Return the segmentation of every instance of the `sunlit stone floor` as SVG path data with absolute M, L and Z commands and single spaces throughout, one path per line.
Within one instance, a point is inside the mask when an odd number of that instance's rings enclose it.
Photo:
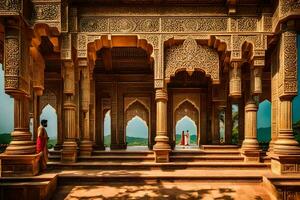
M 65 186 L 59 187 L 53 199 L 61 200 L 62 199 L 70 200 L 87 199 L 94 199 L 92 200 L 101 199 L 208 199 L 224 199 L 231 200 L 229 199 L 246 200 L 250 199 L 257 200 L 261 199 L 268 200 L 270 198 L 260 183 L 245 183 L 223 182 L 225 183 L 217 182 L 213 183 L 209 182 L 186 182 L 178 181 L 174 182 L 166 181 L 153 183 L 144 181 L 136 183 L 129 182 L 113 183 L 106 183 L 99 185 Z

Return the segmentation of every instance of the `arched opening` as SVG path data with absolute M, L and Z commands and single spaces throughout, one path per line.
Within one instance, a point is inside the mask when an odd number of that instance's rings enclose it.
M 174 115 L 175 133 L 173 137 L 174 137 L 176 147 L 177 146 L 197 146 L 199 140 L 199 136 L 198 131 L 200 122 L 199 121 L 199 112 L 194 103 L 189 100 L 185 100 L 181 103 L 177 105 L 179 105 L 175 110 Z
M 270 142 L 271 138 L 271 105 L 270 101 L 266 100 L 265 100 L 259 103 L 259 105 L 257 115 L 257 136 L 258 142 L 262 145 L 264 149 L 267 149 L 268 143 Z
M 136 115 L 129 121 L 128 122 L 126 128 L 126 141 L 128 146 L 148 146 L 148 127 L 147 123 L 143 119 Z
M 107 110 L 104 115 L 104 143 L 105 147 L 109 147 L 111 143 L 111 110 Z
M 185 146 L 196 146 L 197 144 L 197 127 L 195 123 L 191 118 L 186 115 L 176 122 L 176 145 Z M 187 134 L 188 132 L 189 136 L 187 136 Z M 188 139 L 188 141 L 185 140 Z
M 144 105 L 144 103 L 139 100 L 133 100 L 132 102 L 127 105 L 129 105 L 126 110 L 125 113 L 125 128 L 126 142 L 128 146 L 148 146 L 150 140 L 149 133 L 149 108 Z
M 45 119 L 48 121 L 46 129 L 49 138 L 48 143 L 48 148 L 52 148 L 57 142 L 57 114 L 55 108 L 54 108 L 49 104 L 47 104 L 42 110 L 40 117 L 40 121 L 44 119 Z

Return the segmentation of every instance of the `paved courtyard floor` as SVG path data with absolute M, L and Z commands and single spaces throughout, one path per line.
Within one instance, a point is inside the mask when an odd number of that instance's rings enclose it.
M 264 200 L 269 200 L 270 198 L 260 183 L 247 183 L 221 182 L 217 183 L 203 182 L 197 182 L 167 181 L 151 183 L 150 181 L 135 183 L 130 182 L 110 183 L 104 183 L 100 185 L 91 185 L 71 186 L 71 185 L 59 187 L 53 199 L 77 200 L 94 199 L 92 200 L 109 199 L 205 199 L 209 200 L 214 199 L 222 199 L 229 200 L 233 199 L 240 200 L 246 200 L 250 199 L 257 200 L 263 199 Z

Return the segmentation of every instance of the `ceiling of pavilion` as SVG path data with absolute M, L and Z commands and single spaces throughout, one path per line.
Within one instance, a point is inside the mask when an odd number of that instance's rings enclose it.
M 153 60 L 147 52 L 141 48 L 131 47 L 114 47 L 112 48 L 103 48 L 97 52 L 97 58 L 94 71 L 96 73 L 101 73 L 122 74 L 153 74 Z

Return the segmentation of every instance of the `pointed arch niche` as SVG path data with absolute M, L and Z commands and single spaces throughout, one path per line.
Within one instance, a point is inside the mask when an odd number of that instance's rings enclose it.
M 185 131 L 189 130 L 190 136 L 192 139 L 192 135 L 196 135 L 196 143 L 193 143 L 198 145 L 199 143 L 200 137 L 199 133 L 200 127 L 200 120 L 199 115 L 200 111 L 198 106 L 195 105 L 195 103 L 188 99 L 185 99 L 179 103 L 175 108 L 174 111 L 173 124 L 175 125 L 173 128 L 173 141 L 174 139 L 177 146 L 178 144 L 178 139 L 176 140 L 179 136 L 176 137 L 176 134 L 180 134 L 182 132 L 180 131 Z M 189 126 L 185 126 L 183 130 L 177 130 L 179 123 L 182 123 L 182 120 L 187 120 Z M 197 132 L 193 132 L 193 130 L 191 130 L 190 125 L 193 127 L 194 124 L 194 130 Z
M 56 109 L 49 104 L 48 104 L 42 108 L 42 111 L 40 115 L 40 121 L 44 119 L 46 119 L 48 122 L 46 129 L 47 133 L 48 133 L 48 137 L 51 139 L 57 139 L 58 128 L 57 121 L 57 116 Z
M 151 132 L 150 119 L 150 113 L 149 106 L 150 102 L 149 102 L 148 98 L 136 98 L 128 97 L 126 98 L 125 99 L 125 105 L 124 132 L 124 137 L 129 136 L 139 138 L 147 138 L 147 142 L 145 145 L 145 141 L 139 140 L 141 141 L 135 144 L 138 144 L 133 146 L 140 146 L 149 145 L 151 138 L 149 133 Z M 134 145 L 129 143 L 133 141 L 126 141 L 129 146 L 130 146 Z M 133 129 L 133 126 L 138 127 L 135 129 Z M 148 130 L 141 130 L 142 128 Z M 131 123 L 135 123 L 134 125 Z M 132 132 L 127 132 L 130 131 Z

